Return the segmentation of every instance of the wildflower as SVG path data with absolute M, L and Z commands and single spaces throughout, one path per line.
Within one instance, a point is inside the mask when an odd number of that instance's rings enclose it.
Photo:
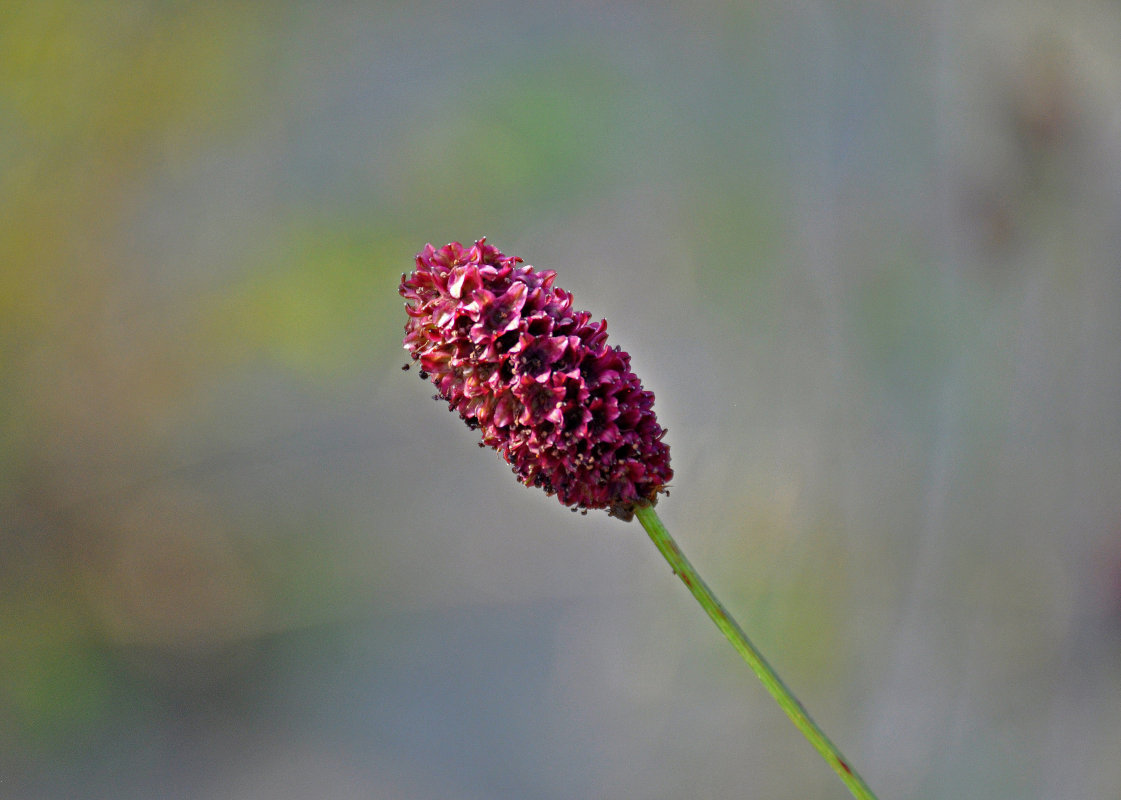
M 540 487 L 574 509 L 605 508 L 613 515 L 630 520 L 637 506 L 653 504 L 674 474 L 669 466 L 669 448 L 653 411 L 653 397 L 631 370 L 629 354 L 607 344 L 606 321 L 592 322 L 589 312 L 573 310 L 571 294 L 554 286 L 555 272 L 524 265 L 480 239 L 470 248 L 454 242 L 438 250 L 429 244 L 417 255 L 414 273 L 402 276 L 399 292 L 408 301 L 404 345 L 447 403 L 473 429 L 480 429 L 482 443 L 500 452 L 523 484 Z

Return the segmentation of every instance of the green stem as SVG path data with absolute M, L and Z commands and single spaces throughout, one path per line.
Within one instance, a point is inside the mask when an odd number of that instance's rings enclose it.
M 807 713 L 801 704 L 726 610 L 687 559 L 650 505 L 640 505 L 635 510 L 635 515 L 675 573 L 687 587 L 717 626 L 740 654 L 795 725 L 828 763 L 858 800 L 877 800 L 872 792 L 835 746 Z

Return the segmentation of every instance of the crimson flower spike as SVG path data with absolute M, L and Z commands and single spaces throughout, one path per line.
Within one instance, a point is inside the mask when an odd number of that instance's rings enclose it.
M 859 800 L 876 800 L 870 789 L 811 718 L 689 562 L 653 509 L 673 475 L 663 430 L 653 412 L 654 398 L 631 370 L 629 354 L 607 343 L 606 321 L 593 322 L 590 312 L 574 310 L 572 294 L 554 286 L 555 271 L 537 270 L 487 244 L 484 237 L 469 248 L 454 242 L 438 249 L 429 244 L 417 257 L 412 275 L 403 275 L 398 291 L 407 301 L 404 345 L 451 410 L 482 435 L 480 445 L 492 447 L 504 457 L 521 483 L 542 488 L 574 510 L 603 509 L 626 522 L 636 516 L 668 563 L 794 723 Z
M 538 271 L 479 239 L 471 248 L 454 242 L 438 249 L 429 244 L 416 258 L 416 270 L 403 277 L 398 292 L 408 300 L 405 345 L 451 409 L 481 434 L 483 444 L 499 451 L 524 485 L 540 487 L 574 509 L 606 509 L 613 515 L 629 521 L 637 504 L 653 504 L 672 477 L 667 443 L 653 411 L 654 395 L 645 389 L 631 369 L 629 354 L 607 343 L 606 321 L 592 322 L 591 313 L 572 309 L 572 294 L 554 286 L 555 271 Z

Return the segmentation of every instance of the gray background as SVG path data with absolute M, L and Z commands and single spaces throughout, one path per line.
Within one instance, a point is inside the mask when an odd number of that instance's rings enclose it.
M 423 244 L 481 237 L 558 277 L 630 353 L 668 431 L 676 477 L 659 511 L 688 554 L 881 798 L 1103 798 L 1121 795 L 1121 64 L 1121 6 L 1114 2 L 477 2 L 460 3 L 34 3 L 0 13 L 0 789 L 5 798 L 843 798 L 844 789 L 763 692 L 633 523 L 576 514 L 520 485 L 403 364 L 400 277 Z

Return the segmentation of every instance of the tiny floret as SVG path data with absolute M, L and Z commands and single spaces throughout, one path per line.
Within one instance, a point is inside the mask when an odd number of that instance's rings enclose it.
M 404 346 L 450 408 L 482 436 L 481 444 L 498 450 L 524 485 L 540 487 L 574 509 L 601 508 L 629 520 L 638 504 L 653 504 L 672 477 L 667 443 L 653 411 L 654 398 L 630 369 L 630 355 L 607 343 L 606 321 L 592 322 L 591 313 L 572 309 L 572 295 L 554 286 L 555 272 L 523 265 L 521 258 L 506 256 L 481 238 L 470 248 L 454 242 L 438 249 L 429 244 L 416 257 L 416 269 L 403 277 L 398 291 L 407 300 Z

